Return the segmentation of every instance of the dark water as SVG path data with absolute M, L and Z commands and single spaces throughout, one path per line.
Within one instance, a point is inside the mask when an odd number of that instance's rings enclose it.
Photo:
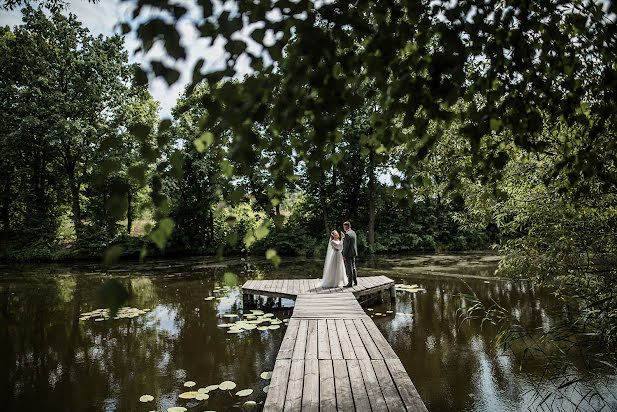
M 126 264 L 105 273 L 95 265 L 56 266 L 52 265 L 0 267 L 0 410 L 13 411 L 43 410 L 48 411 L 164 411 L 173 406 L 184 406 L 190 411 L 217 410 L 241 410 L 245 401 L 255 401 L 260 410 L 266 395 L 262 389 L 270 382 L 259 377 L 262 372 L 271 371 L 285 331 L 285 322 L 278 329 L 250 330 L 232 335 L 216 324 L 235 322 L 223 314 L 242 314 L 242 302 L 239 287 L 248 278 L 304 278 L 320 276 L 321 262 L 317 259 L 288 259 L 276 270 L 264 261 L 182 259 L 141 264 Z M 513 311 L 524 326 L 549 326 L 562 308 L 549 292 L 532 288 L 526 283 L 484 278 L 495 271 L 496 257 L 480 254 L 427 256 L 382 257 L 360 263 L 359 275 L 386 275 L 401 283 L 417 284 L 427 291 L 414 294 L 399 290 L 395 303 L 377 303 L 366 313 L 393 312 L 387 316 L 373 318 L 401 359 L 429 410 L 508 411 L 546 409 L 572 410 L 582 395 L 570 394 L 568 399 L 542 403 L 544 392 L 550 393 L 556 388 L 536 386 L 542 371 L 527 368 L 521 372 L 517 361 L 508 353 L 495 353 L 492 342 L 496 329 L 461 325 L 457 309 L 462 305 L 458 293 L 468 291 L 467 284 L 482 298 L 491 298 Z M 148 311 L 135 317 L 97 321 L 93 319 L 80 320 L 80 314 L 103 307 L 98 289 L 111 279 L 115 279 L 133 294 L 123 305 Z M 610 394 L 617 391 L 615 379 L 606 377 L 597 382 L 580 370 L 582 382 L 601 387 L 605 400 L 580 404 L 583 409 L 616 410 L 617 404 Z M 238 384 L 232 391 L 212 390 L 205 401 L 179 399 L 179 394 L 228 380 Z M 290 316 L 293 302 L 284 300 L 282 309 L 268 307 L 265 300 L 263 311 L 282 321 Z M 248 397 L 235 396 L 240 389 L 254 389 Z M 139 399 L 144 394 L 153 395 L 154 401 L 142 403 Z M 183 385 L 187 380 L 197 382 L 190 390 Z M 203 300 L 209 296 L 220 299 Z

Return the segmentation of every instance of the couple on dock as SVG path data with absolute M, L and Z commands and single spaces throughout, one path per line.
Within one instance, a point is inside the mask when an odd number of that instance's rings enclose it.
M 351 228 L 350 222 L 347 221 L 343 223 L 344 231 L 340 234 L 335 230 L 331 232 L 326 256 L 324 266 L 321 287 L 342 287 L 340 286 L 350 287 L 357 284 L 357 275 L 355 263 L 355 258 L 357 255 L 357 249 L 356 234 Z

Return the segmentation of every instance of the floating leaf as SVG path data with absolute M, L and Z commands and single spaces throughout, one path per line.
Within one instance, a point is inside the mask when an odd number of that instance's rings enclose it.
M 236 314 L 226 314 L 224 315 L 223 316 L 223 317 L 230 318 L 235 318 L 239 316 Z
M 188 392 L 185 392 L 180 394 L 179 397 L 183 399 L 194 399 L 199 393 L 196 391 L 192 391 Z
M 281 327 L 278 325 L 270 325 L 268 328 L 268 329 L 273 330 L 279 329 Z
M 263 371 L 260 375 L 261 378 L 267 380 L 271 379 L 273 371 L 265 371 L 264 373 Z
M 223 381 L 220 385 L 219 383 L 219 388 L 222 390 L 231 390 L 235 388 L 237 384 L 232 381 Z
M 248 401 L 244 403 L 242 407 L 245 408 L 256 408 L 257 405 L 255 401 Z
M 187 387 L 192 387 L 196 385 L 197 384 L 193 381 L 188 381 L 184 383 L 184 386 Z
M 263 388 L 263 392 L 265 393 L 268 393 L 270 386 L 271 385 L 267 385 Z
M 210 385 L 205 388 L 206 389 L 208 393 L 209 392 L 213 390 L 219 389 L 219 385 Z
M 184 407 L 179 407 L 175 406 L 167 409 L 167 412 L 185 412 L 188 410 Z
M 237 392 L 236 391 L 236 395 L 242 397 L 247 396 L 253 393 L 253 389 L 243 389 L 245 390 L 241 390 Z
M 155 399 L 154 398 L 152 395 L 145 394 L 147 395 L 143 395 L 139 398 L 140 402 L 149 402 Z
M 205 400 L 209 399 L 209 395 L 205 393 L 198 393 L 195 397 L 196 400 Z

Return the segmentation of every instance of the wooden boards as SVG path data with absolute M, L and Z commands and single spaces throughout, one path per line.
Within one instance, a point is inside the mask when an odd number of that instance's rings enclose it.
M 386 276 L 370 276 L 368 277 L 358 277 L 358 284 L 348 288 L 347 287 L 325 288 L 319 287 L 320 279 L 285 279 L 263 280 L 250 280 L 245 282 L 242 288 L 243 294 L 254 295 L 259 295 L 292 299 L 296 299 L 297 295 L 308 294 L 332 295 L 351 292 L 355 297 L 363 295 L 377 292 L 388 289 L 394 285 L 394 281 Z
M 319 293 L 300 294 L 297 298 L 295 307 L 277 357 L 269 390 L 263 411 L 426 411 L 426 408 L 401 362 L 371 319 L 364 312 L 351 292 Z

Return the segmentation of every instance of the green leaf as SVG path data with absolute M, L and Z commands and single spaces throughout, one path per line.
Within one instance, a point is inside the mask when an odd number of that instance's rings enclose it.
M 231 272 L 226 272 L 223 277 L 223 282 L 228 286 L 236 286 L 238 283 L 238 276 Z
M 150 234 L 150 237 L 160 250 L 163 250 L 172 232 L 174 227 L 174 223 L 173 219 L 169 218 L 163 218 L 158 224 L 157 228 Z
M 254 235 L 257 240 L 261 239 L 267 236 L 270 231 L 268 227 L 264 224 L 259 226 L 254 230 Z
M 266 257 L 269 261 L 270 259 L 277 268 L 281 261 L 281 259 L 278 255 L 275 249 L 268 249 L 265 254 Z

